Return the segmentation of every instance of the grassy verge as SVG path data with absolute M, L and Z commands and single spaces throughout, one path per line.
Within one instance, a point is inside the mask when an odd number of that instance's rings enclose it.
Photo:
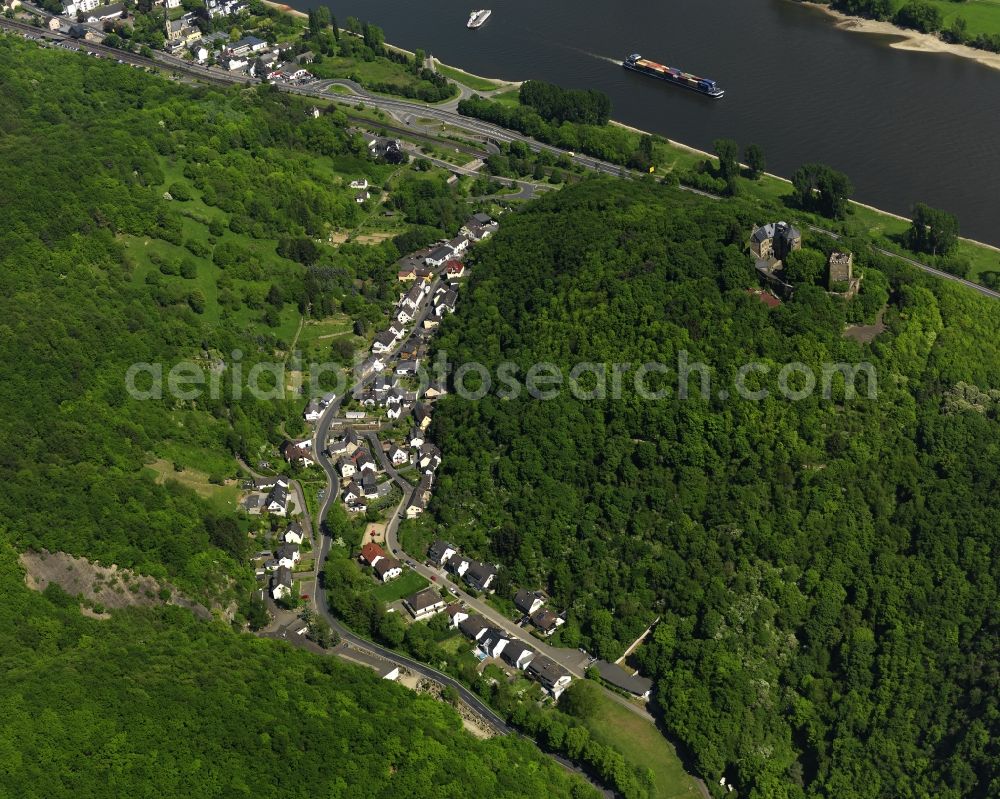
M 396 601 L 412 594 L 430 584 L 421 574 L 409 569 L 404 569 L 403 574 L 396 579 L 378 586 L 372 592 L 375 597 L 386 604 Z
M 436 62 L 435 67 L 436 71 L 454 82 L 459 83 L 473 90 L 482 92 L 493 91 L 509 85 L 507 82 L 480 77 L 457 68 Z
M 599 706 L 587 725 L 593 738 L 620 751 L 629 763 L 652 772 L 654 786 L 651 795 L 657 799 L 675 799 L 700 796 L 695 781 L 684 770 L 680 760 L 673 747 L 660 733 L 652 723 L 625 708 L 602 693 L 598 697 Z

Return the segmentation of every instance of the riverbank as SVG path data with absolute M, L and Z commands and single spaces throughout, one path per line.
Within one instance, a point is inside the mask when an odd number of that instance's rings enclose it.
M 910 227 L 911 219 L 853 199 L 848 202 L 852 210 L 851 219 L 863 228 L 868 235 L 885 237 L 889 242 L 902 235 Z M 1000 247 L 966 237 L 959 237 L 958 254 L 969 258 L 971 266 L 968 279 L 976 281 L 981 272 L 993 270 L 1000 271 Z M 668 138 L 613 120 L 611 124 L 639 135 L 652 135 L 655 140 L 666 145 L 675 157 L 668 170 L 690 168 L 703 160 L 715 160 L 714 154 Z M 742 181 L 745 193 L 761 198 L 782 202 L 791 191 L 791 181 L 783 176 L 765 171 L 759 181 Z
M 994 53 L 965 45 L 946 42 L 936 35 L 899 27 L 890 22 L 873 20 L 848 15 L 833 9 L 827 5 L 806 0 L 795 0 L 801 5 L 814 9 L 833 20 L 838 29 L 852 32 L 892 37 L 897 40 L 888 44 L 890 48 L 916 52 L 946 54 L 973 60 L 985 66 L 1000 70 L 1000 53 Z

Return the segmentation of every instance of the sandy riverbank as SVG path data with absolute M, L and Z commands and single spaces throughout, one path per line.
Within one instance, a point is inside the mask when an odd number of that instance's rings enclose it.
M 948 54 L 971 59 L 985 66 L 1000 70 L 1000 53 L 995 53 L 967 46 L 945 42 L 937 36 L 899 27 L 891 23 L 850 16 L 832 9 L 826 5 L 805 1 L 804 5 L 811 7 L 833 19 L 838 28 L 847 31 L 888 36 L 896 38 L 889 46 L 895 49 L 919 52 Z

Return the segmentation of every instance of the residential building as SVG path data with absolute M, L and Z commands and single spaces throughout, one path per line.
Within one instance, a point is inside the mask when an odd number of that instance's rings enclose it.
M 465 273 L 465 266 L 463 262 L 456 259 L 452 259 L 445 263 L 444 268 L 444 273 L 447 278 L 452 279 L 458 279 L 463 277 Z
M 478 591 L 487 591 L 495 578 L 497 573 L 496 567 L 491 564 L 483 563 L 472 561 L 462 575 L 465 582 Z
M 408 434 L 407 442 L 410 447 L 418 449 L 425 443 L 424 433 L 422 428 L 413 427 Z
M 596 660 L 594 665 L 603 680 L 613 686 L 643 699 L 648 699 L 653 685 L 652 680 L 631 673 L 616 664 L 601 660 Z
M 311 448 L 311 440 L 307 440 L 298 441 L 287 441 L 282 444 L 280 451 L 285 460 L 290 464 L 298 464 L 304 467 L 313 466 L 316 462 L 312 455 Z
M 375 563 L 382 559 L 386 558 L 386 554 L 380 545 L 371 542 L 363 545 L 360 554 L 361 559 L 368 565 L 374 567 Z
M 526 614 L 532 614 L 541 608 L 544 603 L 545 599 L 544 595 L 539 592 L 533 592 L 526 589 L 521 589 L 514 595 L 514 604 L 517 609 Z
M 320 400 L 316 399 L 311 399 L 307 405 L 303 413 L 304 420 L 309 423 L 315 423 L 321 418 L 324 407 Z
M 406 450 L 394 445 L 389 451 L 388 456 L 392 464 L 397 467 L 407 464 L 409 461 L 409 456 Z
M 301 560 L 301 553 L 298 545 L 291 543 L 285 543 L 278 548 L 275 553 L 279 566 L 284 566 L 291 569 Z
M 543 635 L 548 636 L 552 635 L 558 627 L 564 624 L 564 620 L 551 611 L 546 609 L 535 612 L 531 617 L 532 623 Z
M 541 684 L 556 700 L 571 682 L 571 675 L 561 666 L 546 656 L 536 655 L 527 666 L 526 673 Z
M 262 511 L 264 504 L 264 499 L 260 494 L 254 493 L 248 496 L 243 500 L 242 505 L 245 512 L 252 515 L 259 515 Z
M 480 650 L 490 657 L 499 657 L 510 640 L 508 636 L 504 631 L 497 627 L 490 627 L 482 634 L 478 640 Z
M 448 246 L 452 250 L 453 256 L 459 256 L 463 254 L 469 245 L 469 241 L 466 237 L 458 236 L 448 242 Z
M 369 183 L 366 178 L 363 178 L 352 181 L 349 185 L 351 189 L 358 190 L 367 190 L 369 187 Z
M 472 639 L 478 641 L 480 638 L 490 626 L 483 616 L 474 613 L 458 623 L 458 628 L 463 634 Z
M 514 668 L 521 670 L 525 669 L 534 657 L 536 653 L 533 649 L 521 642 L 516 640 L 510 640 L 501 653 L 501 657 L 506 663 Z
M 414 412 L 414 419 L 421 431 L 425 431 L 431 423 L 432 419 L 430 406 L 423 403 L 416 405 Z
M 373 567 L 376 574 L 384 583 L 399 577 L 402 573 L 402 564 L 396 559 L 389 557 L 385 557 L 377 560 Z
M 436 588 L 428 587 L 404 599 L 404 605 L 416 621 L 431 617 L 445 608 L 446 603 Z
M 297 522 L 292 522 L 292 523 L 285 532 L 283 538 L 286 543 L 300 545 L 303 543 L 305 536 L 305 532 L 301 525 Z
M 357 467 L 351 458 L 343 457 L 337 462 L 337 469 L 342 479 L 352 478 L 357 472 Z
M 396 366 L 395 373 L 400 376 L 413 376 L 417 374 L 419 367 L 419 360 L 415 359 L 399 360 Z
M 280 566 L 273 572 L 271 584 L 271 594 L 273 599 L 280 600 L 291 596 L 293 583 L 291 568 L 284 566 Z
M 453 555 L 458 553 L 457 547 L 449 543 L 442 540 L 436 540 L 430 546 L 427 553 L 428 560 L 436 566 L 440 567 L 446 564 Z
M 373 342 L 372 351 L 376 355 L 388 352 L 393 348 L 397 339 L 395 335 L 390 331 L 384 331 L 377 334 Z
M 424 260 L 425 264 L 432 267 L 440 267 L 453 256 L 454 252 L 448 245 L 440 245 L 432 250 Z
M 287 484 L 276 483 L 268 495 L 265 502 L 265 508 L 268 512 L 278 516 L 285 516 L 287 512 L 288 500 Z
M 455 602 L 447 606 L 446 612 L 450 620 L 450 626 L 457 629 L 461 623 L 469 618 L 470 613 L 459 603 Z

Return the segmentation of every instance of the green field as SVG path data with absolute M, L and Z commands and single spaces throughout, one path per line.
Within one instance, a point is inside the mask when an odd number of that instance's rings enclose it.
M 686 773 L 674 748 L 652 723 L 625 708 L 602 692 L 599 695 L 599 707 L 587 723 L 593 738 L 620 751 L 628 762 L 642 769 L 648 768 L 653 772 L 654 786 L 651 795 L 656 799 L 679 799 L 683 797 L 698 797 L 699 793 L 694 779 Z
M 428 581 L 414 570 L 404 569 L 403 574 L 396 579 L 378 586 L 372 592 L 375 597 L 386 604 L 402 599 L 429 585 Z
M 436 71 L 451 80 L 466 86 L 476 91 L 485 92 L 493 91 L 506 85 L 505 82 L 480 77 L 451 66 L 438 63 L 436 66 Z

